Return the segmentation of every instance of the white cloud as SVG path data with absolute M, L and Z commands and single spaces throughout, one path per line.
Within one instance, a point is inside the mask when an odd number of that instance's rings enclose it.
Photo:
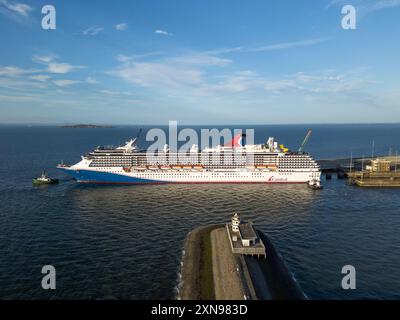
M 400 6 L 400 0 L 355 0 L 351 3 L 346 0 L 333 0 L 325 7 L 328 9 L 334 6 L 342 6 L 348 4 L 355 6 L 357 13 L 357 17 L 361 16 L 362 17 L 376 11 L 392 8 Z
M 68 87 L 77 84 L 82 83 L 93 84 L 97 84 L 98 82 L 98 81 L 91 77 L 87 77 L 84 81 L 79 80 L 61 79 L 57 79 L 53 80 L 53 82 L 56 86 L 61 87 Z
M 82 31 L 82 34 L 86 36 L 93 36 L 99 33 L 104 30 L 104 27 L 96 26 L 92 26 Z
M 299 47 L 310 46 L 318 44 L 330 40 L 327 38 L 317 38 L 313 39 L 309 39 L 296 41 L 287 42 L 283 42 L 265 45 L 259 46 L 239 46 L 227 48 L 219 48 L 205 51 L 204 54 L 218 55 L 231 53 L 238 52 L 262 52 L 278 50 L 282 50 L 294 48 Z
M 15 2 L 10 1 L 6 0 L 0 0 L 0 5 L 2 6 L 11 12 L 23 16 L 28 16 L 31 11 L 33 11 L 33 8 L 30 6 L 26 4 Z
M 30 74 L 40 71 L 36 69 L 23 69 L 18 67 L 12 66 L 7 66 L 5 67 L 0 67 L 0 76 L 14 77 L 18 77 L 26 74 Z
M 153 32 L 156 34 L 168 36 L 170 36 L 173 34 L 171 33 L 170 33 L 164 30 L 158 29 Z
M 1 101 L 12 102 L 29 102 L 37 100 L 39 100 L 39 97 L 34 95 L 17 95 L 19 96 L 13 95 L 0 95 L 0 99 Z
M 120 62 L 127 62 L 131 60 L 132 58 L 129 56 L 121 54 L 118 54 L 116 57 L 116 59 Z
M 145 87 L 158 87 L 162 89 L 174 88 L 174 90 L 179 87 L 198 85 L 202 84 L 204 81 L 203 77 L 206 71 L 201 68 L 218 67 L 225 67 L 233 62 L 229 59 L 225 59 L 209 54 L 192 52 L 174 57 L 165 58 L 157 61 L 145 62 L 138 61 L 138 56 L 131 56 L 119 55 L 115 58 L 122 64 L 115 70 L 108 73 L 118 77 L 128 82 Z M 148 54 L 141 57 L 148 57 Z
M 91 84 L 98 84 L 99 82 L 95 79 L 89 76 L 89 77 L 86 78 L 86 83 Z
M 120 23 L 118 24 L 117 24 L 113 27 L 117 30 L 120 31 L 124 31 L 128 28 L 128 24 L 126 23 Z
M 346 86 L 351 89 L 355 88 L 357 76 L 349 75 L 341 75 L 335 72 L 313 73 L 297 73 L 290 76 L 272 78 L 258 74 L 252 70 L 236 71 L 232 72 L 227 66 L 232 65 L 232 60 L 218 57 L 209 53 L 196 52 L 152 61 L 140 62 L 129 57 L 120 55 L 116 59 L 122 63 L 117 69 L 108 73 L 136 85 L 151 88 L 172 94 L 214 95 L 220 93 L 233 93 L 250 92 L 256 90 L 260 92 L 278 94 L 289 90 L 294 91 L 315 93 L 322 92 L 337 92 L 346 90 Z M 275 45 L 272 50 L 276 48 L 288 48 L 298 44 Z M 219 68 L 220 72 L 211 72 L 210 68 Z
M 259 74 L 251 70 L 235 71 L 228 67 L 233 61 L 229 59 L 223 59 L 215 55 L 200 52 L 160 59 L 155 61 L 138 62 L 125 56 L 117 56 L 121 64 L 117 69 L 108 73 L 135 85 L 149 88 L 168 97 L 174 96 L 183 99 L 209 98 L 218 99 L 222 97 L 230 99 L 231 95 L 242 98 L 255 96 L 266 97 L 273 95 L 282 96 L 292 93 L 300 97 L 306 95 L 337 94 L 347 94 L 351 92 L 357 92 L 364 90 L 371 82 L 363 70 L 341 73 L 331 70 L 310 73 L 300 72 L 289 75 L 271 77 Z M 275 45 L 271 50 L 289 48 L 298 44 Z M 306 46 L 312 42 L 301 43 Z M 215 71 L 215 67 L 220 68 Z
M 29 79 L 35 80 L 41 82 L 47 82 L 47 80 L 51 79 L 51 76 L 47 75 L 34 75 L 29 77 L 31 78 Z
M 76 84 L 81 83 L 81 81 L 75 80 L 59 79 L 61 80 L 54 80 L 53 83 L 57 86 L 62 87 L 66 87 Z
M 32 60 L 37 63 L 42 64 L 47 66 L 47 72 L 57 74 L 63 74 L 68 73 L 75 70 L 84 68 L 81 66 L 77 66 L 62 62 L 56 62 L 54 57 L 50 56 L 33 56 Z
M 105 95 L 115 96 L 126 97 L 131 97 L 135 95 L 131 92 L 115 91 L 116 90 L 103 89 L 98 92 Z
M 119 93 L 120 92 L 116 91 L 105 89 L 106 90 L 101 90 L 100 93 L 108 95 L 119 95 Z
M 14 66 L 0 66 L 0 87 L 3 88 L 27 92 L 29 90 L 34 90 L 48 88 L 49 86 L 68 87 L 78 83 L 97 84 L 97 80 L 89 76 L 82 80 L 73 80 L 52 78 L 56 75 L 66 74 L 72 71 L 83 68 L 82 66 L 77 66 L 62 62 L 57 62 L 55 56 L 48 55 L 44 56 L 33 56 L 32 59 L 35 63 L 42 65 L 42 68 L 34 68 L 26 69 Z
M 278 50 L 288 49 L 293 48 L 307 46 L 313 45 L 321 43 L 328 40 L 326 39 L 328 38 L 318 38 L 316 39 L 312 39 L 299 41 L 287 42 L 280 43 L 263 46 L 255 47 L 251 48 L 243 49 L 243 51 L 252 52 L 260 52 Z
M 202 72 L 192 68 L 185 68 L 174 65 L 170 65 L 162 63 L 139 63 L 135 62 L 121 67 L 115 71 L 110 72 L 110 74 L 117 76 L 129 82 L 145 87 L 165 87 L 165 88 L 182 86 L 190 84 L 194 85 L 200 83 Z
M 400 0 L 380 0 L 370 3 L 366 3 L 364 6 L 365 10 L 369 12 L 391 8 L 393 8 L 399 6 L 400 6 Z
M 53 61 L 54 61 L 54 57 L 50 56 L 33 56 L 33 61 L 38 63 L 47 64 Z
M 29 78 L 19 77 L 0 77 L 0 88 L 4 88 L 8 89 L 21 91 L 26 92 L 31 89 L 45 88 L 47 86 L 45 83 L 41 82 L 35 81 Z
M 26 91 L 33 88 L 45 88 L 46 86 L 45 81 L 41 81 L 38 79 L 42 76 L 36 74 L 43 70 L 37 69 L 24 69 L 19 67 L 11 66 L 6 66 L 4 67 L 0 67 L 0 87 L 19 91 L 21 90 Z
M 49 63 L 48 67 L 48 71 L 51 73 L 62 74 L 68 73 L 74 69 L 79 68 L 66 63 Z
M 37 63 L 44 66 L 42 68 L 26 69 L 14 66 L 8 66 L 0 67 L 0 87 L 14 90 L 23 91 L 48 88 L 51 85 L 59 87 L 68 87 L 78 83 L 95 84 L 99 82 L 92 77 L 88 76 L 82 80 L 73 80 L 52 78 L 56 75 L 66 74 L 74 70 L 84 68 L 81 66 L 75 66 L 67 63 L 57 62 L 53 56 L 33 56 L 32 60 Z
M 131 61 L 138 60 L 154 56 L 160 55 L 163 53 L 159 51 L 153 51 L 155 52 L 142 53 L 144 54 L 129 55 L 119 54 L 116 56 L 116 60 L 120 62 L 124 62 L 125 63 Z
M 277 93 L 286 92 L 289 90 L 293 91 L 317 94 L 336 93 L 345 93 L 360 90 L 366 87 L 372 83 L 372 81 L 365 73 L 363 69 L 355 69 L 347 72 L 341 73 L 334 70 L 330 70 L 312 73 L 299 72 L 283 79 L 269 80 L 265 81 L 265 89 Z
M 178 57 L 171 59 L 171 62 L 176 63 L 192 65 L 205 66 L 224 66 L 228 65 L 232 63 L 232 59 L 224 59 L 213 55 L 202 53 L 197 53 L 195 54 L 191 54 Z

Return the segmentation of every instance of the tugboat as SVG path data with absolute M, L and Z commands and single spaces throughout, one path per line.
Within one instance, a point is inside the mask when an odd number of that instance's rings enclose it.
M 320 182 L 319 180 L 313 179 L 315 180 L 311 180 L 308 182 L 308 186 L 312 189 L 315 190 L 319 190 L 323 189 L 323 187 Z
M 48 177 L 45 171 L 43 171 L 41 176 L 32 180 L 32 183 L 35 185 L 55 184 L 59 182 L 59 180 L 57 179 L 52 179 Z

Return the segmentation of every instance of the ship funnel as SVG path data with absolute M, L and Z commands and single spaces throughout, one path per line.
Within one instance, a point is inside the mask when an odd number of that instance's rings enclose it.
M 242 142 L 243 137 L 245 137 L 245 134 L 243 134 L 239 133 L 241 134 L 236 134 L 231 141 L 224 145 L 224 147 L 243 147 Z

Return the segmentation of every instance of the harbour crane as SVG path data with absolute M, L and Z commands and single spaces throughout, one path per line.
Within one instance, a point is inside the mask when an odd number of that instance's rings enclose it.
M 307 133 L 303 141 L 298 150 L 299 153 L 303 152 L 303 149 L 304 147 L 308 141 L 312 133 L 312 130 L 310 129 L 308 129 Z

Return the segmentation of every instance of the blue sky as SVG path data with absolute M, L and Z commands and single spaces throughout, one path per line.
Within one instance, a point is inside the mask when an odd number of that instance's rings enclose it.
M 0 123 L 64 123 L 165 124 L 172 119 L 184 124 L 247 124 L 400 122 L 400 0 L 333 0 L 266 1 L 211 0 L 75 1 L 0 0 Z M 353 4 L 357 10 L 357 30 L 345 30 L 341 28 L 341 9 L 344 4 Z M 41 26 L 41 7 L 47 4 L 55 5 L 57 15 L 57 30 L 43 30 Z

